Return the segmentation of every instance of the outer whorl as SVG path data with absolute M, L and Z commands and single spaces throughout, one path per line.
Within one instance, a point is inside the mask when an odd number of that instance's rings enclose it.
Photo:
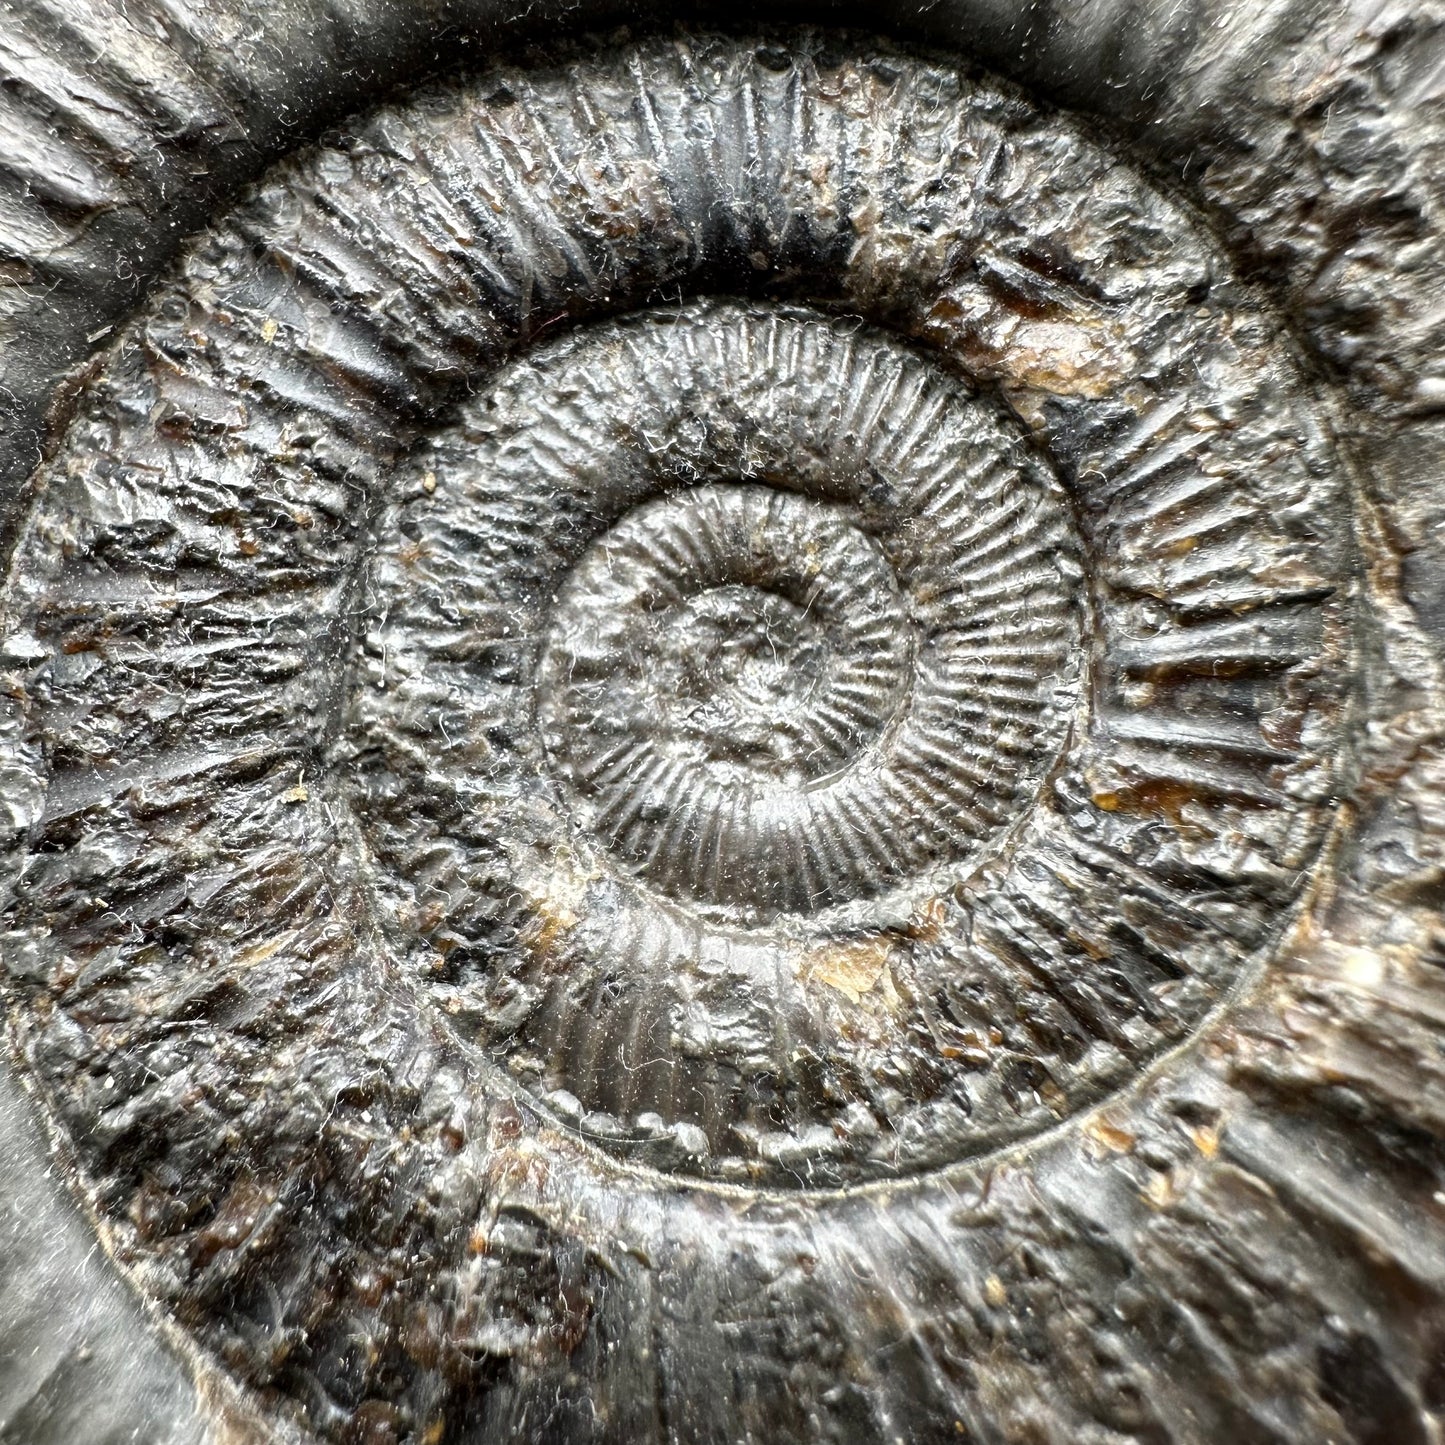
M 199 237 L 105 354 L 37 491 L 7 584 L 9 794 L 25 804 L 9 982 L 23 1058 L 111 1253 L 256 1420 L 333 1441 L 669 1439 L 1285 1440 L 1324 1414 L 1270 1415 L 1269 1351 L 1298 1326 L 1328 1333 L 1372 1288 L 1363 1273 L 1322 1273 L 1293 1216 L 1322 1217 L 1278 1160 L 1288 1118 L 1233 1116 L 1236 1037 L 1328 877 L 1332 827 L 1351 773 L 1359 599 L 1351 492 L 1321 404 L 1269 307 L 1196 214 L 1078 127 L 998 86 L 869 42 L 653 40 L 439 84 L 284 162 Z

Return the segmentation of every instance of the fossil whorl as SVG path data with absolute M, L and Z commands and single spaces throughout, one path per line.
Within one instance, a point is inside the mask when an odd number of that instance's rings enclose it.
M 539 349 L 420 450 L 382 518 L 365 584 L 368 622 L 339 747 L 351 797 L 400 920 L 432 908 L 416 965 L 458 1020 L 596 1136 L 632 1153 L 697 1155 L 691 1168 L 742 1180 L 836 1179 L 923 1163 L 1023 1127 L 1030 1115 L 974 1062 L 972 1083 L 948 1063 L 988 1021 L 961 998 L 994 970 L 996 991 L 1038 987 L 1001 958 L 962 962 L 940 899 L 1013 840 L 1079 700 L 1081 569 L 1063 491 L 989 406 L 896 342 L 814 313 L 712 304 L 650 314 Z M 1011 847 L 992 867 L 1003 886 L 1020 864 Z M 909 942 L 927 917 L 939 949 Z M 1185 1012 L 1209 996 L 1184 988 L 1174 1003 Z
M 1271 315 L 1197 218 L 1067 121 L 953 69 L 874 46 L 793 39 L 660 41 L 442 86 L 282 165 L 193 245 L 92 379 L 23 533 L 6 602 L 14 791 L 33 800 L 11 970 L 27 1058 L 114 1252 L 205 1350 L 280 1417 L 335 1439 L 501 1439 L 575 1374 L 607 1408 L 553 1407 L 557 1438 L 689 1438 L 679 1412 L 739 1417 L 762 1438 L 864 1438 L 1030 1428 L 1004 1370 L 980 1388 L 965 1381 L 1011 1291 L 1091 1317 L 1098 1259 L 1071 1275 L 1071 1252 L 1130 1253 L 1105 1221 L 1168 1205 L 1192 1158 L 1219 1153 L 1219 1085 L 1201 1077 L 1216 1021 L 1254 980 L 1310 883 L 1346 775 L 1353 585 L 1348 492 L 1313 397 Z M 657 1360 L 648 1318 L 701 1341 L 759 1314 L 776 1322 L 780 1384 L 736 1387 Z M 1020 1345 L 1016 1369 L 1064 1420 L 1095 1384 Z M 944 1332 L 859 1400 L 840 1384 L 890 1338 Z M 1069 1208 L 1078 1236 L 1045 1268 L 995 1245 Z M 875 1319 L 877 1278 L 945 1303 L 946 1323 Z M 1128 1200 L 1093 1198 L 1092 1155 L 1139 1151 Z M 1222 1428 L 1232 1411 L 1198 1363 L 1176 1388 Z M 1036 1159 L 1053 1205 L 1011 1180 L 1005 1145 Z M 1158 1270 L 1183 1290 L 1189 1247 Z

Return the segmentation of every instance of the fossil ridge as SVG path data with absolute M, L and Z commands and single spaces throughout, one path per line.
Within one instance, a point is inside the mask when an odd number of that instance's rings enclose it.
M 191 245 L 87 380 L 19 536 L 6 597 L 7 801 L 18 821 L 7 964 L 17 1043 L 111 1252 L 257 1428 L 337 1439 L 837 1438 L 1258 1439 L 1430 1437 L 1438 1306 L 1430 878 L 1386 802 L 1430 816 L 1426 745 L 1376 720 L 1380 681 L 1427 651 L 1399 609 L 1332 413 L 1271 304 L 1197 215 L 1075 124 L 949 65 L 874 42 L 807 35 L 756 42 L 706 35 L 639 42 L 439 85 L 284 163 Z M 1350 870 L 1371 877 L 1376 910 L 1337 911 Z M 1390 747 L 1419 766 L 1377 771 Z

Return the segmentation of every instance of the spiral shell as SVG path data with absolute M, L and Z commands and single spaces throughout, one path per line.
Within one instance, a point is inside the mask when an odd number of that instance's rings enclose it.
M 950 1211 L 1030 1210 L 1027 1198 L 957 1205 L 1011 1149 L 1126 1148 L 1097 1110 L 1190 1051 L 1257 972 L 1311 880 L 1345 773 L 1354 590 L 1348 496 L 1316 403 L 1270 313 L 1194 215 L 1065 120 L 936 61 L 798 38 L 655 41 L 440 87 L 282 165 L 193 245 L 92 379 L 22 537 L 6 600 L 9 659 L 24 675 L 11 756 L 42 800 L 17 883 L 26 937 L 11 970 L 27 1058 L 116 1254 L 213 1356 L 271 1407 L 331 1439 L 374 1417 L 399 1438 L 500 1438 L 531 1381 L 577 1361 L 597 1379 L 627 1326 L 613 1305 L 665 1251 L 680 1267 L 724 1246 L 803 1257 L 802 1197 L 844 1231 L 903 1191 L 921 1224 L 892 1263 L 927 1274 Z M 966 1409 L 934 1381 L 916 1409 Z M 1208 1100 L 1175 1103 L 1207 1142 Z M 833 1299 L 849 1298 L 841 1253 L 825 1267 Z M 637 1438 L 619 1394 L 612 1437 Z
M 887 1173 L 1000 1130 L 997 1118 L 971 1123 L 972 1100 L 940 1098 L 940 1061 L 889 1048 L 910 1030 L 958 1031 L 918 997 L 948 987 L 947 971 L 899 936 L 986 856 L 1009 845 L 1080 703 L 1082 573 L 1065 497 L 1023 440 L 969 390 L 896 343 L 814 313 L 705 304 L 589 331 L 533 353 L 424 446 L 381 521 L 368 582 L 369 616 L 342 749 L 354 808 L 386 877 L 403 881 L 392 916 L 413 918 L 422 889 L 444 900 L 428 929 L 451 945 L 435 969 L 447 1010 L 508 1057 L 508 1067 L 602 1140 L 645 1157 L 703 1155 L 692 1167 L 745 1181 L 787 1158 L 778 1178 L 836 1178 L 843 1157 Z M 417 729 L 452 741 L 416 752 Z M 868 1114 L 898 1115 L 886 1138 Z M 444 831 L 451 866 L 435 858 Z

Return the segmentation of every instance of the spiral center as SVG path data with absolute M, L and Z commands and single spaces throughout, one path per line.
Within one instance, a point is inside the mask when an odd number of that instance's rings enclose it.
M 796 722 L 827 668 L 827 637 L 809 612 L 781 594 L 738 584 L 702 591 L 665 618 L 652 638 L 658 667 L 657 680 L 670 732 L 693 739 L 709 761 L 734 763 L 752 771 L 774 771 L 794 779 L 804 776 L 810 754 L 797 735 Z
M 904 698 L 914 645 L 895 575 L 878 544 L 847 509 L 754 484 L 716 484 L 640 506 L 594 543 L 570 576 L 558 601 L 542 667 L 539 707 L 545 742 L 560 772 L 576 790 L 583 819 L 627 860 L 668 886 L 705 901 L 788 906 L 812 891 L 806 861 L 788 856 L 805 843 L 806 791 L 866 758 Z

